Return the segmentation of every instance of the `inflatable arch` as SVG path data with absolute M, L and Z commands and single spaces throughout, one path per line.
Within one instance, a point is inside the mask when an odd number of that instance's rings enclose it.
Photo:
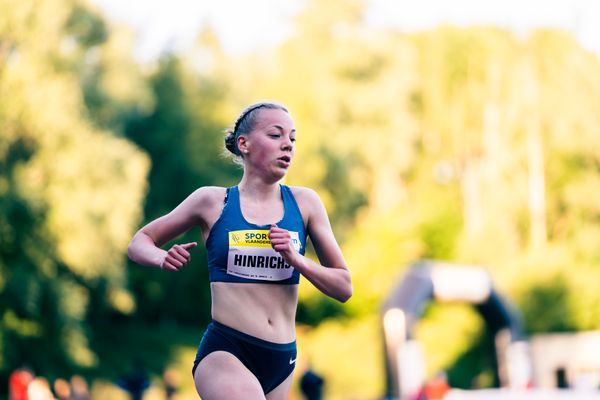
M 496 292 L 489 275 L 482 267 L 461 265 L 435 261 L 423 260 L 411 265 L 397 286 L 391 291 L 382 308 L 382 322 L 386 367 L 386 399 L 408 399 L 423 385 L 425 377 L 425 367 L 419 343 L 413 338 L 413 328 L 420 318 L 425 305 L 430 301 L 451 302 L 464 302 L 472 304 L 482 317 L 494 338 L 497 364 L 496 375 L 501 387 L 525 387 L 531 383 L 531 366 L 527 344 L 519 314 Z

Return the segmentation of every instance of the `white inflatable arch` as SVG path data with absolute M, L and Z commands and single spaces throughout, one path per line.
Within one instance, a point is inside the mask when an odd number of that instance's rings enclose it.
M 502 387 L 524 387 L 531 383 L 531 369 L 528 349 L 520 317 L 514 308 L 494 290 L 491 278 L 484 268 L 437 261 L 425 260 L 414 263 L 409 267 L 397 286 L 393 289 L 384 303 L 381 316 L 386 366 L 386 399 L 407 399 L 423 385 L 425 377 L 425 367 L 420 345 L 413 337 L 413 330 L 428 302 L 432 301 L 447 302 L 463 302 L 472 304 L 482 317 L 495 340 L 497 367 L 495 371 L 497 379 Z

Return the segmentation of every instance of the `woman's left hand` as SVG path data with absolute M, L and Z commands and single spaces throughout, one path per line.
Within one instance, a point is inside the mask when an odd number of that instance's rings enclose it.
M 273 249 L 281 254 L 284 260 L 289 264 L 293 266 L 297 265 L 300 255 L 295 249 L 293 245 L 291 236 L 288 230 L 277 227 L 277 225 L 273 224 L 270 229 L 269 236 L 271 243 Z

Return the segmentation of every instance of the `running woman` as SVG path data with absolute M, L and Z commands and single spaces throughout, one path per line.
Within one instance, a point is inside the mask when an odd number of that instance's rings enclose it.
M 304 187 L 290 187 L 279 183 L 285 175 L 293 160 L 297 133 L 293 119 L 285 106 L 267 101 L 250 105 L 241 113 L 225 138 L 225 147 L 243 164 L 243 177 L 236 187 L 200 187 L 169 213 L 147 224 L 135 234 L 128 248 L 129 257 L 138 264 L 175 272 L 187 265 L 196 242 L 176 244 L 166 250 L 160 247 L 196 226 L 200 227 L 207 251 L 212 306 L 211 311 L 212 319 L 200 343 L 192 371 L 197 392 L 203 400 L 226 399 L 256 399 L 287 400 L 296 361 L 296 341 L 295 322 L 300 274 L 323 293 L 341 302 L 346 302 L 352 295 L 351 275 L 332 230 L 325 207 L 315 191 Z M 311 240 L 319 262 L 304 256 L 307 236 Z

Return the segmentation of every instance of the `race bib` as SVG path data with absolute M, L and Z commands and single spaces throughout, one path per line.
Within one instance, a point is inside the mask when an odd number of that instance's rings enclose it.
M 227 267 L 227 273 L 235 276 L 252 279 L 271 281 L 278 281 L 287 279 L 292 277 L 293 272 L 293 268 L 283 260 L 282 256 L 271 247 L 271 243 L 268 235 L 270 230 L 241 230 L 229 232 L 229 247 Z M 290 231 L 291 238 L 294 249 L 299 252 L 301 247 L 298 232 Z

